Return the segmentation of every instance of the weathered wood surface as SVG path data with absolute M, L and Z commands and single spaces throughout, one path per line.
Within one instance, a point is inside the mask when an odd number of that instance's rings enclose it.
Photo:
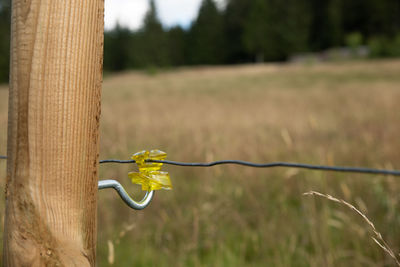
M 4 244 L 4 266 L 95 266 L 98 156 L 98 134 L 100 110 L 100 97 L 102 77 L 103 29 L 104 0 L 13 0 L 12 9 L 11 74 L 10 79 L 6 205 Z

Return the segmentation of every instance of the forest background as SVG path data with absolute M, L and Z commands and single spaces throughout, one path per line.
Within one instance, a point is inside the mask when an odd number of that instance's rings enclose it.
M 105 32 L 105 48 L 104 71 L 120 71 L 128 69 L 140 69 L 151 70 L 159 68 L 169 68 L 192 65 L 215 65 L 238 64 L 256 62 L 277 62 L 291 60 L 297 55 L 307 55 L 311 53 L 318 53 L 334 48 L 346 48 L 355 55 L 371 57 L 400 57 L 400 0 L 354 0 L 350 1 L 338 0 L 227 0 L 223 8 L 218 8 L 214 0 L 203 0 L 197 17 L 186 29 L 179 26 L 167 28 L 162 25 L 157 15 L 157 8 L 153 0 L 150 0 L 150 8 L 145 17 L 143 25 L 139 30 L 133 31 L 119 25 Z M 7 82 L 9 73 L 10 0 L 0 0 L 0 82 Z

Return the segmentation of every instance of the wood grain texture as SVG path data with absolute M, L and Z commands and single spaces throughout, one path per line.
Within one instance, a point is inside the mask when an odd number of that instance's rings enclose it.
M 12 0 L 12 11 L 11 73 L 9 103 L 8 148 L 5 231 L 4 238 L 4 266 L 95 266 L 97 195 L 98 147 L 100 106 L 100 97 L 102 78 L 103 32 L 104 0 Z

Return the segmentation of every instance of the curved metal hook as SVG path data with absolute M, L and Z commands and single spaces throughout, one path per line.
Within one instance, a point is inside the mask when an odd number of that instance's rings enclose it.
M 104 189 L 111 188 L 115 189 L 121 198 L 127 205 L 133 209 L 137 210 L 141 210 L 145 208 L 149 205 L 152 200 L 154 195 L 154 191 L 147 192 L 141 201 L 137 202 L 133 200 L 118 181 L 114 180 L 102 180 L 98 182 L 98 188 L 99 190 Z

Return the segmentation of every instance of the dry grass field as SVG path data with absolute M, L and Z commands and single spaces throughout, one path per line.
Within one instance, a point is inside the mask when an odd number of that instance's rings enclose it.
M 182 69 L 152 74 L 129 72 L 105 77 L 103 90 L 101 132 L 101 159 L 114 158 L 127 159 L 135 152 L 145 149 L 160 149 L 168 153 L 168 159 L 180 161 L 208 161 L 222 159 L 236 159 L 260 162 L 282 161 L 400 169 L 400 61 L 370 61 L 304 65 L 268 65 Z M 208 169 L 165 166 L 172 178 L 174 190 L 158 192 L 151 205 L 143 211 L 133 211 L 126 207 L 113 191 L 99 191 L 98 259 L 100 266 L 384 266 L 391 266 L 396 263 L 371 239 L 372 231 L 360 216 L 341 205 L 319 198 L 301 195 L 311 190 L 327 193 L 350 202 L 369 217 L 395 252 L 400 252 L 400 178 L 371 175 L 345 174 L 279 168 L 275 169 L 254 169 L 236 166 L 220 166 Z M 134 166 L 105 165 L 100 167 L 100 179 L 117 179 L 139 198 L 141 194 L 138 187 L 130 184 L 127 174 Z M 7 100 L 8 92 L 4 85 L 0 92 L 0 155 L 6 153 Z M 4 183 L 5 161 L 0 163 L 1 187 Z

